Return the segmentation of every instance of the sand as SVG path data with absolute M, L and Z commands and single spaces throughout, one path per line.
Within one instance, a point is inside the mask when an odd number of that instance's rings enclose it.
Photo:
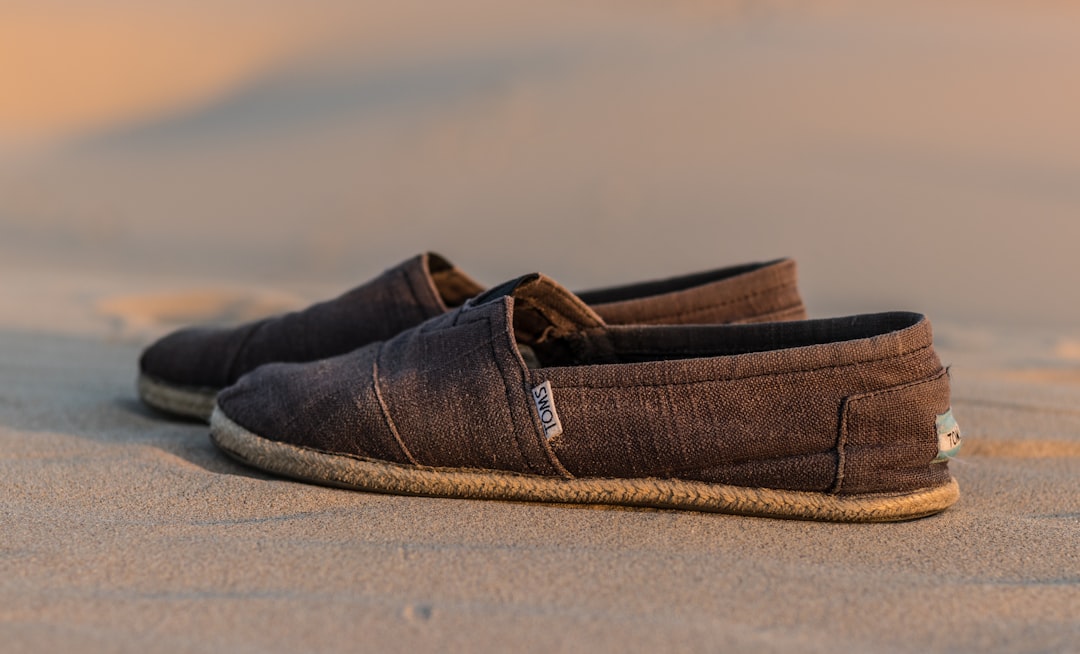
M 245 2 L 143 4 L 106 0 L 95 14 L 55 11 L 63 3 L 13 1 L 0 12 L 0 384 L 0 651 L 391 651 L 1076 652 L 1080 645 L 1080 266 L 1073 252 L 1080 235 L 1080 137 L 1073 62 L 1080 51 L 1075 9 L 1054 3 L 784 3 L 517 2 L 269 3 L 254 16 Z M 787 255 L 796 257 L 814 316 L 897 308 L 926 311 L 953 376 L 954 408 L 966 440 L 952 469 L 961 486 L 961 502 L 941 515 L 898 525 L 837 525 L 689 513 L 399 497 L 327 489 L 269 477 L 231 462 L 211 446 L 205 426 L 167 420 L 138 404 L 133 387 L 140 348 L 180 324 L 233 323 L 331 297 L 412 253 L 437 248 L 488 284 L 537 268 L 576 288 Z

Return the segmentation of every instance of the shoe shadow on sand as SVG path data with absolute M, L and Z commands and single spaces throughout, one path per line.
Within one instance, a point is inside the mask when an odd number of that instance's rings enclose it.
M 201 421 L 168 415 L 148 407 L 139 400 L 132 398 L 114 398 L 111 404 L 114 408 L 136 419 L 161 424 L 154 428 L 166 431 L 184 431 L 183 435 L 178 434 L 175 441 L 156 442 L 155 445 L 165 452 L 180 458 L 209 472 L 214 473 L 238 475 L 255 479 L 273 479 L 273 476 L 240 464 L 220 451 L 210 443 L 208 426 Z
M 139 458 L 173 457 L 208 472 L 223 473 L 266 479 L 271 477 L 235 463 L 211 445 L 206 424 L 168 418 L 143 405 L 136 397 L 135 380 L 139 347 L 133 344 L 110 342 L 87 337 L 16 331 L 0 331 L 0 350 L 4 355 L 0 362 L 0 437 L 4 442 L 4 459 L 107 456 L 113 446 L 140 446 L 156 450 L 158 454 L 139 453 Z M 118 468 L 130 452 L 113 451 Z M 91 441 L 88 447 L 77 444 L 74 440 Z

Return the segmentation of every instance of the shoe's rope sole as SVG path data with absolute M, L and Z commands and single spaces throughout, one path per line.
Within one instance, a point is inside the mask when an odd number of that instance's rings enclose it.
M 315 450 L 266 439 L 243 429 L 216 407 L 211 418 L 211 438 L 217 446 L 241 462 L 266 471 L 314 483 L 373 492 L 455 498 L 640 506 L 795 519 L 852 522 L 878 522 L 908 520 L 938 513 L 956 502 L 960 493 L 955 479 L 942 486 L 895 494 L 841 495 L 742 487 L 681 480 L 649 478 L 554 478 L 500 471 L 413 466 Z
M 139 397 L 148 405 L 163 412 L 187 418 L 192 418 L 208 422 L 214 408 L 217 389 L 178 386 L 158 380 L 144 374 L 140 374 L 137 383 Z

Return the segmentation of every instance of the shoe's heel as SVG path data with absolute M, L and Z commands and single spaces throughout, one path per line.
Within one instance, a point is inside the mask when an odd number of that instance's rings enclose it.
M 848 397 L 844 401 L 837 448 L 839 457 L 838 473 L 834 493 L 845 496 L 881 493 L 905 493 L 938 487 L 953 483 L 948 467 L 948 458 L 957 452 L 959 445 L 959 430 L 951 415 L 948 373 L 944 369 L 930 378 L 882 390 Z

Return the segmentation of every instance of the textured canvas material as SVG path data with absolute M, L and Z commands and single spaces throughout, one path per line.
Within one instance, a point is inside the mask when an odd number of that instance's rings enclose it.
M 844 495 L 902 492 L 948 484 L 951 480 L 946 462 L 937 462 L 936 416 L 949 409 L 949 381 L 933 349 L 930 323 L 918 313 L 886 313 L 825 320 L 743 325 L 608 325 L 593 308 L 546 277 L 534 274 L 502 288 L 508 295 L 486 294 L 385 341 L 318 363 L 266 365 L 218 396 L 218 407 L 230 420 L 260 437 L 316 450 L 411 465 L 503 471 L 570 478 L 659 478 Z M 532 396 L 532 390 L 547 381 L 563 432 L 548 439 Z M 540 367 L 529 367 L 520 353 L 525 346 L 534 353 Z
M 234 382 L 242 375 L 265 363 L 313 361 L 345 353 L 372 342 L 385 340 L 434 316 L 441 315 L 484 290 L 481 286 L 441 257 L 430 252 L 411 259 L 335 299 L 299 311 L 231 328 L 187 328 L 170 334 L 148 348 L 140 361 L 141 372 L 156 379 L 180 386 L 219 389 Z M 660 281 L 583 293 L 583 297 L 611 323 L 749 322 L 805 318 L 805 309 L 797 291 L 795 263 L 787 259 L 774 262 L 742 265 Z

